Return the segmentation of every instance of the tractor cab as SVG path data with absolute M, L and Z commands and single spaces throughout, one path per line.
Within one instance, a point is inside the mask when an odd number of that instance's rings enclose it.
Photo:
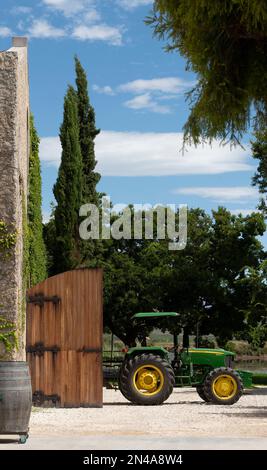
M 147 339 L 148 339 L 146 335 L 147 331 L 147 327 L 154 327 L 161 328 L 161 320 L 171 319 L 169 323 L 173 327 L 174 323 L 173 319 L 179 317 L 179 314 L 175 312 L 141 312 L 136 314 L 132 316 L 133 324 L 136 325 L 139 331 L 137 338 L 140 342 L 142 346 L 147 347 Z M 173 342 L 172 349 L 178 348 L 178 335 L 173 333 Z
M 183 344 L 179 346 L 177 330 L 173 335 L 173 343 L 171 347 L 157 347 L 153 346 L 147 347 L 146 326 L 155 326 L 160 327 L 160 320 L 163 319 L 170 318 L 171 320 L 170 324 L 173 328 L 175 320 L 180 316 L 177 312 L 143 312 L 135 314 L 132 318 L 134 323 L 139 323 L 140 332 L 138 338 L 142 345 L 141 347 L 131 348 L 128 352 L 129 355 L 139 351 L 152 350 L 161 354 L 172 357 L 172 365 L 175 369 L 181 361 L 185 365 L 189 366 L 191 364 L 196 366 L 219 367 L 232 367 L 235 354 L 231 352 L 222 349 L 198 348 L 189 348 L 189 336 L 185 336 L 183 339 Z

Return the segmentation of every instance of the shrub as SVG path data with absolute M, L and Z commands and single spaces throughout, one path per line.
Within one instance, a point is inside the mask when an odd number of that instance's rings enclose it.
M 251 346 L 248 342 L 249 341 L 237 340 L 230 340 L 226 343 L 225 348 L 225 349 L 235 353 L 239 355 L 248 355 L 253 353 Z
M 217 341 L 213 335 L 204 335 L 200 337 L 198 343 L 198 347 L 203 348 L 209 348 L 213 349 L 217 347 L 218 347 Z
M 258 385 L 267 385 L 267 374 L 261 373 L 253 373 L 253 377 L 252 380 L 253 384 Z

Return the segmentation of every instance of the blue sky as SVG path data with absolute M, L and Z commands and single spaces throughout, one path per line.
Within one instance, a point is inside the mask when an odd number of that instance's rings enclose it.
M 99 189 L 110 195 L 113 203 L 168 203 L 175 204 L 186 203 L 191 207 L 201 207 L 209 211 L 219 205 L 224 205 L 234 212 L 246 213 L 256 208 L 258 197 L 257 190 L 249 185 L 257 164 L 250 156 L 248 135 L 244 139 L 245 151 L 238 147 L 233 150 L 216 142 L 211 146 L 189 147 L 184 154 L 180 151 L 182 143 L 182 128 L 189 112 L 184 95 L 194 84 L 196 77 L 185 70 L 185 62 L 177 53 L 167 54 L 163 49 L 164 44 L 153 38 L 151 29 L 144 24 L 144 18 L 148 15 L 153 2 L 149 0 L 1 0 L 0 39 L 2 50 L 9 49 L 12 35 L 29 36 L 29 52 L 31 107 L 41 140 L 44 214 L 46 218 L 53 198 L 52 188 L 56 178 L 60 157 L 58 132 L 62 119 L 64 93 L 69 83 L 74 84 L 74 54 L 78 55 L 87 72 L 90 86 L 90 98 L 96 112 L 97 125 L 102 131 L 96 142 L 96 153 L 102 178 Z

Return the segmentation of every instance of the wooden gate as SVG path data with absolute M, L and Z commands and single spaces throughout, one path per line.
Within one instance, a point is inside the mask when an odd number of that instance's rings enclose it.
M 103 293 L 102 280 L 103 274 L 101 269 L 79 269 L 52 277 L 32 288 L 28 291 L 27 300 L 27 359 L 30 365 L 33 391 L 33 399 L 36 405 L 51 403 L 61 407 L 102 407 L 102 330 L 103 318 L 102 313 Z

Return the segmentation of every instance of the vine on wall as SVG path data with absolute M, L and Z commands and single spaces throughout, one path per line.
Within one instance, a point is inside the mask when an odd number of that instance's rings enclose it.
M 8 257 L 11 253 L 13 248 L 15 247 L 17 235 L 15 232 L 10 232 L 10 231 L 6 222 L 1 219 L 0 220 L 0 254 L 4 256 L 4 257 Z
M 5 349 L 5 352 L 8 354 L 18 347 L 17 337 L 16 326 L 14 323 L 10 322 L 5 319 L 1 317 L 0 318 L 0 344 L 2 343 Z
M 10 353 L 17 348 L 17 338 L 16 325 L 13 323 L 0 316 L 0 346 L 3 345 L 6 354 Z M 17 232 L 11 231 L 7 224 L 4 220 L 0 219 L 0 257 L 7 259 L 12 253 L 15 248 L 17 237 Z

